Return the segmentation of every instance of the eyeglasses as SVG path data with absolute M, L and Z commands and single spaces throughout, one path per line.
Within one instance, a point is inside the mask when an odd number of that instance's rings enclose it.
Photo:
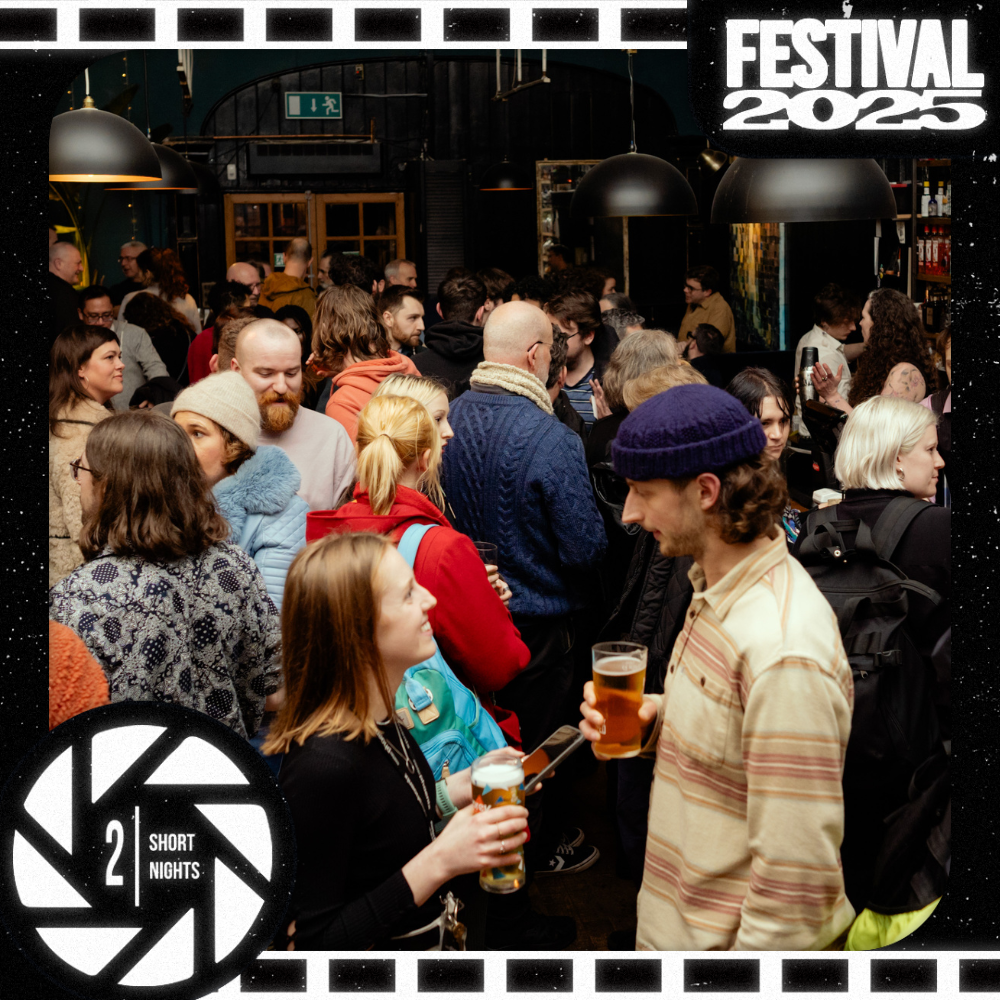
M 71 469 L 74 482 L 79 482 L 79 471 L 93 472 L 89 468 L 82 466 L 80 458 L 69 463 Z
M 88 320 L 100 321 L 111 320 L 115 317 L 113 312 L 92 313 L 85 311 L 83 313 L 85 319 Z
M 119 262 L 131 260 L 137 260 L 137 255 L 135 256 L 119 256 L 118 261 Z
M 697 293 L 704 290 L 701 288 L 696 288 L 690 284 L 685 284 L 685 290 Z
M 553 344 L 549 342 L 538 341 L 533 344 L 529 350 L 533 349 L 534 347 L 539 345 L 547 347 L 551 350 Z

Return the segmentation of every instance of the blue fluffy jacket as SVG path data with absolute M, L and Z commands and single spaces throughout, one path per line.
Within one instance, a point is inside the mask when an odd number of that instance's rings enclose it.
M 528 617 L 554 617 L 583 606 L 590 572 L 598 568 L 606 547 L 605 529 L 593 497 L 582 443 L 579 436 L 524 396 L 470 391 L 459 396 L 452 404 L 449 419 L 456 434 L 444 450 L 442 481 L 456 519 L 455 526 L 473 539 L 492 542 L 498 546 L 500 571 L 514 592 L 509 607 L 512 614 Z
M 300 473 L 284 451 L 274 446 L 260 446 L 254 455 L 240 466 L 237 472 L 216 484 L 213 492 L 221 512 L 232 528 L 232 541 L 238 543 L 255 561 L 265 582 L 268 594 L 280 611 L 285 580 L 289 566 L 297 553 L 305 544 L 306 516 L 310 506 L 296 494 L 301 482 Z

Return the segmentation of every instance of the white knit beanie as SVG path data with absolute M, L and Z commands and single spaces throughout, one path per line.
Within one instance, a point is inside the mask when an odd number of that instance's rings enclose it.
M 241 375 L 233 370 L 211 375 L 184 389 L 175 399 L 171 408 L 171 417 L 180 411 L 192 412 L 210 419 L 256 451 L 261 427 L 260 411 L 254 391 Z

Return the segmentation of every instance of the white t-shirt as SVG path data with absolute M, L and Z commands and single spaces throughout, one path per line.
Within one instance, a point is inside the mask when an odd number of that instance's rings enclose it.
M 835 377 L 839 365 L 843 367 L 842 376 L 838 388 L 841 397 L 846 399 L 851 385 L 851 375 L 844 351 L 844 344 L 824 331 L 819 326 L 815 326 L 799 340 L 795 351 L 794 372 L 799 373 L 803 347 L 814 347 L 818 349 L 818 361 L 830 366 L 831 372 Z M 801 400 L 797 395 L 792 427 L 804 436 L 810 436 L 801 419 Z
M 285 452 L 301 474 L 301 484 L 297 494 L 309 504 L 310 510 L 329 510 L 335 508 L 338 499 L 345 489 L 354 484 L 356 471 L 356 452 L 350 436 L 339 421 L 310 409 L 300 408 L 291 429 L 280 434 L 261 433 L 259 444 L 276 445 Z

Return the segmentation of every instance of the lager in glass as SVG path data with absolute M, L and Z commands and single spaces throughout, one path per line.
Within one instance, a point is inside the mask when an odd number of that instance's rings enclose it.
M 487 811 L 495 806 L 512 805 L 524 806 L 524 771 L 519 758 L 493 758 L 487 759 L 481 758 L 473 763 L 471 770 L 473 805 L 476 812 Z M 525 883 L 525 865 L 522 846 L 506 852 L 518 854 L 518 861 L 512 865 L 487 867 L 480 872 L 480 885 L 487 892 L 502 894 L 511 893 L 523 887 Z M 498 846 L 497 857 L 502 856 Z
M 594 690 L 597 702 L 595 707 L 605 718 L 600 741 L 594 745 L 597 753 L 610 758 L 625 758 L 637 756 L 641 748 L 641 726 L 638 715 L 642 703 L 647 655 L 647 648 L 640 644 L 625 642 L 605 642 L 592 646 Z

